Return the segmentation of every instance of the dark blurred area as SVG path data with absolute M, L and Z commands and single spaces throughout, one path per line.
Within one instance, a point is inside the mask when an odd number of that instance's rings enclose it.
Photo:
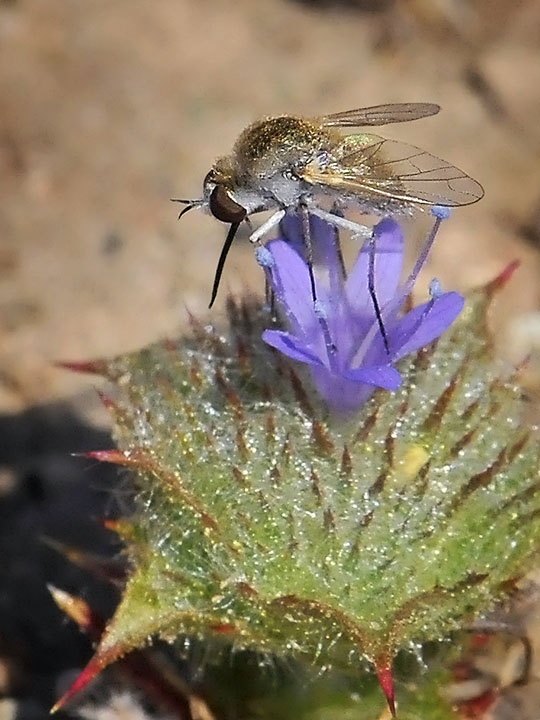
M 537 0 L 182 0 L 121 0 L 114 3 L 77 0 L 2 0 L 0 6 L 0 418 L 0 664 L 10 668 L 0 694 L 22 698 L 21 718 L 39 717 L 54 696 L 56 680 L 63 670 L 84 664 L 90 646 L 56 609 L 46 589 L 47 582 L 108 605 L 100 584 L 42 540 L 45 536 L 98 553 L 113 554 L 118 550 L 112 535 L 102 528 L 99 520 L 113 510 L 116 472 L 69 454 L 111 445 L 104 412 L 87 411 L 88 385 L 80 376 L 54 368 L 54 360 L 82 360 L 123 352 L 183 331 L 188 309 L 219 323 L 226 289 L 263 291 L 251 248 L 239 240 L 229 257 L 220 298 L 210 316 L 207 307 L 214 268 L 224 236 L 224 226 L 203 214 L 191 213 L 178 224 L 172 197 L 198 197 L 204 176 L 217 156 L 228 152 L 238 133 L 257 116 L 285 113 L 312 115 L 387 102 L 431 101 L 444 108 L 436 118 L 382 129 L 381 134 L 414 143 L 466 170 L 486 187 L 486 197 L 480 204 L 456 211 L 441 233 L 427 271 L 447 287 L 464 291 L 492 278 L 517 257 L 523 264 L 494 311 L 496 337 L 508 360 L 531 359 L 523 374 L 529 398 L 537 404 L 540 375 L 539 251 L 540 247 L 540 5 Z M 0 705 L 0 719 L 13 717 Z
M 66 557 L 71 548 L 97 556 L 114 557 L 120 548 L 114 536 L 103 527 L 102 519 L 116 515 L 119 489 L 118 473 L 113 469 L 72 454 L 94 448 L 109 448 L 112 442 L 108 432 L 91 427 L 76 416 L 69 404 L 59 404 L 30 408 L 18 415 L 0 415 L 0 695 L 15 697 L 16 718 L 44 717 L 55 699 L 57 680 L 65 670 L 84 666 L 90 652 L 90 643 L 60 612 L 51 598 L 48 584 L 83 597 L 102 614 L 108 616 L 113 608 L 114 593 L 97 576 Z M 0 718 L 10 717 L 0 699 Z

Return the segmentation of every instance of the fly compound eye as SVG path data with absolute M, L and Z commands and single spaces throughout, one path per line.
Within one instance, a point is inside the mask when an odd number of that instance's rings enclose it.
M 240 223 L 246 217 L 247 213 L 243 207 L 230 198 L 225 189 L 222 185 L 216 185 L 212 191 L 209 198 L 209 207 L 212 214 L 215 218 L 223 222 L 230 223 Z

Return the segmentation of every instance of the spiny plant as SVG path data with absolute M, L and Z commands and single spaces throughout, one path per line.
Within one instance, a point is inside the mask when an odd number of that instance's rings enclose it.
M 268 245 L 261 259 L 290 330 L 265 330 L 274 320 L 258 301 L 228 299 L 226 328 L 221 332 L 191 317 L 192 335 L 111 359 L 70 367 L 102 374 L 110 383 L 108 402 L 118 449 L 87 454 L 132 469 L 134 512 L 118 525 L 132 569 L 118 607 L 86 669 L 56 707 L 64 703 L 108 664 L 157 637 L 172 643 L 183 637 L 349 671 L 372 665 L 393 714 L 395 706 L 391 665 L 397 653 L 419 643 L 442 639 L 488 610 L 531 565 L 540 543 L 539 445 L 536 435 L 523 426 L 521 392 L 515 378 L 494 361 L 487 317 L 493 296 L 514 268 L 468 297 L 463 311 L 448 331 L 438 337 L 462 309 L 461 297 L 434 287 L 430 301 L 403 314 L 411 284 L 399 285 L 403 237 L 397 223 L 387 220 L 376 227 L 375 284 L 386 334 L 384 343 L 367 286 L 372 256 L 362 251 L 347 280 L 340 272 L 333 231 L 322 224 L 313 226 L 319 248 L 327 239 L 327 287 L 320 281 L 319 308 L 312 308 L 307 264 L 289 244 Z M 422 718 L 443 718 L 451 711 L 426 700 Z M 404 692 L 400 715 L 411 718 L 411 693 Z M 357 705 L 354 717 L 375 717 L 371 704 Z

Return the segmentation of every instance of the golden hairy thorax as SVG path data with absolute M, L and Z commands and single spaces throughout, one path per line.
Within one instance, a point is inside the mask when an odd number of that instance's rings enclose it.
M 235 143 L 231 159 L 236 171 L 241 175 L 271 175 L 296 165 L 304 165 L 319 152 L 330 148 L 341 135 L 310 120 L 291 116 L 281 116 L 257 121 L 244 130 Z
M 404 103 L 362 108 L 310 119 L 286 115 L 256 121 L 240 134 L 231 153 L 217 161 L 212 170 L 211 181 L 233 195 L 232 200 L 249 213 L 278 206 L 282 208 L 295 206 L 306 193 L 320 192 L 354 202 L 361 207 L 381 212 L 398 209 L 409 210 L 411 206 L 436 204 L 450 207 L 471 204 L 483 196 L 483 187 L 460 169 L 419 148 L 367 132 L 342 133 L 342 129 L 374 126 L 417 119 L 435 114 L 439 106 L 423 103 Z M 218 192 L 210 183 L 207 194 Z

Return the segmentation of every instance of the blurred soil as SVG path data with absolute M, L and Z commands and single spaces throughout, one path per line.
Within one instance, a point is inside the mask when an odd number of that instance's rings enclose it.
M 540 229 L 540 5 L 534 0 L 438 0 L 331 2 L 271 0 L 128 0 L 118 2 L 71 0 L 3 0 L 0 7 L 0 409 L 10 411 L 78 392 L 83 381 L 53 368 L 55 359 L 84 359 L 137 347 L 164 335 L 176 335 L 186 320 L 186 308 L 206 315 L 211 279 L 225 228 L 211 218 L 193 212 L 177 224 L 177 206 L 169 203 L 169 197 L 198 197 L 203 177 L 216 157 L 227 152 L 239 131 L 257 116 L 286 112 L 309 115 L 389 101 L 429 100 L 442 104 L 443 112 L 435 118 L 388 128 L 386 135 L 413 142 L 463 168 L 485 185 L 486 197 L 479 205 L 456 211 L 439 238 L 430 269 L 448 286 L 464 289 L 490 278 L 516 256 L 524 262 L 499 309 L 505 317 L 539 309 L 540 291 L 538 285 Z M 228 264 L 224 287 L 260 289 L 261 279 L 250 249 L 238 242 Z M 219 305 L 208 317 L 219 321 Z
M 83 663 L 90 650 L 62 623 L 44 588 L 47 581 L 75 591 L 89 582 L 66 570 L 39 539 L 44 533 L 96 551 L 108 546 L 92 522 L 108 510 L 102 487 L 113 482 L 83 461 L 67 461 L 68 452 L 111 444 L 108 437 L 85 423 L 105 423 L 90 380 L 57 369 L 53 361 L 85 359 L 122 352 L 182 331 L 189 310 L 219 323 L 226 288 L 261 290 L 261 278 L 250 247 L 238 240 L 228 262 L 221 295 L 211 314 L 207 309 L 212 276 L 226 228 L 212 218 L 193 212 L 177 223 L 178 208 L 169 197 L 198 197 L 205 174 L 216 157 L 227 152 L 240 130 L 259 115 L 286 113 L 310 115 L 387 102 L 422 101 L 438 102 L 444 110 L 434 118 L 384 129 L 381 133 L 416 144 L 461 167 L 486 187 L 483 202 L 457 211 L 442 229 L 425 278 L 437 276 L 447 288 L 466 289 L 490 279 L 517 257 L 523 263 L 495 307 L 494 320 L 500 347 L 513 361 L 532 353 L 525 379 L 531 398 L 540 397 L 540 226 L 540 2 L 527 0 L 147 0 L 0 0 L 0 415 L 0 682 L 4 666 L 19 668 L 20 681 L 8 679 L 0 691 L 23 697 L 22 720 L 43 716 L 59 669 Z M 0 701 L 0 719 L 14 716 Z

